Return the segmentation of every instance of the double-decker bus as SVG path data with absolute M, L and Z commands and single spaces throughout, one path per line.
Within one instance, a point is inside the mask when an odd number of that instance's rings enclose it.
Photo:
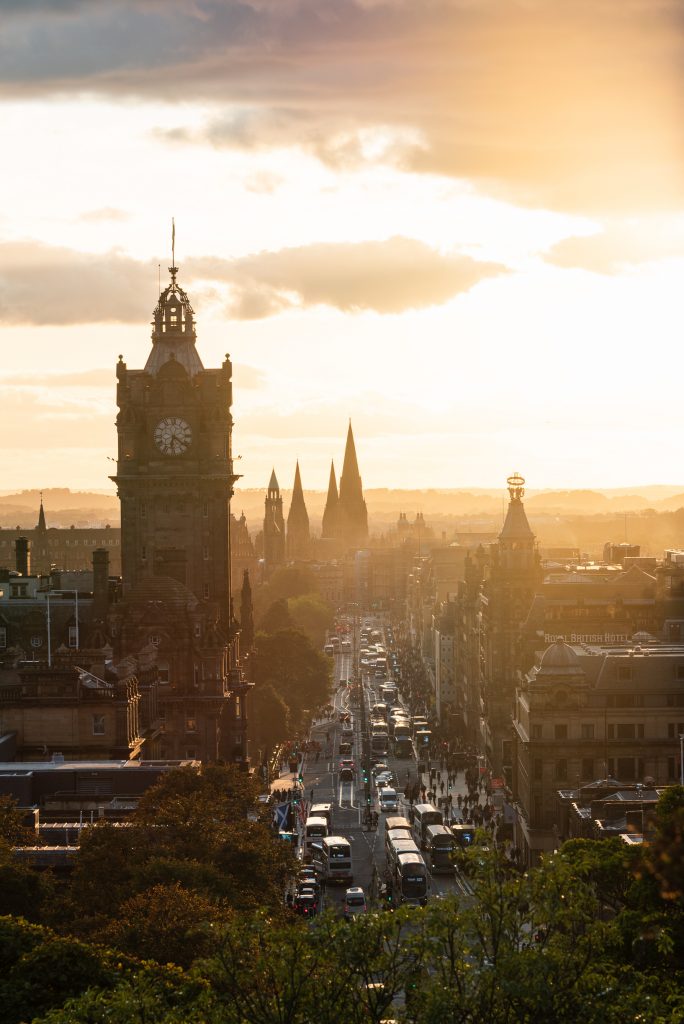
M 312 859 L 317 870 L 324 882 L 345 881 L 351 883 L 353 879 L 352 854 L 350 841 L 341 836 L 326 836 L 320 841 L 320 845 L 316 842 L 312 847 Z
M 453 857 L 456 841 L 453 833 L 446 825 L 427 825 L 425 832 L 425 858 L 433 873 L 448 873 L 453 871 L 454 862 Z

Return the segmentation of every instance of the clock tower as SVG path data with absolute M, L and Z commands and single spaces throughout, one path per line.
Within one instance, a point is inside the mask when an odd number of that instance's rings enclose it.
M 159 682 L 159 705 L 164 725 L 159 755 L 174 758 L 195 757 L 204 761 L 220 759 L 247 765 L 246 684 L 240 668 L 230 592 L 230 502 L 235 481 L 231 450 L 232 367 L 228 355 L 219 369 L 205 369 L 196 348 L 194 313 L 187 294 L 177 282 L 178 268 L 170 266 L 171 283 L 161 292 L 152 320 L 152 347 L 143 370 L 128 368 L 121 357 L 117 366 L 118 460 L 115 481 L 120 499 L 123 601 L 112 610 L 115 653 L 120 657 L 155 651 Z
M 221 624 L 227 632 L 231 620 L 230 595 L 229 505 L 235 480 L 231 454 L 232 364 L 227 356 L 220 369 L 205 369 L 195 346 L 196 336 L 193 310 L 186 292 L 177 284 L 177 267 L 170 267 L 171 282 L 161 294 L 154 312 L 151 349 L 144 370 L 129 370 L 121 357 L 117 366 L 118 438 L 118 465 L 115 479 L 121 501 L 122 559 L 124 598 L 146 576 L 168 576 L 185 585 L 199 599 L 216 607 Z

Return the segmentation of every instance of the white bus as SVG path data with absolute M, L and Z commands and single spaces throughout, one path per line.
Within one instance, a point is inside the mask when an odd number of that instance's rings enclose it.
M 428 825 L 425 830 L 425 837 L 426 859 L 433 873 L 453 873 L 454 863 L 453 857 L 456 841 L 450 828 L 444 825 Z
M 430 825 L 439 825 L 443 824 L 443 815 L 431 804 L 416 804 L 413 809 L 413 832 L 417 843 L 421 849 L 425 849 L 426 835 L 426 828 Z
M 399 855 L 406 854 L 420 855 L 419 848 L 412 838 L 398 838 L 390 840 L 387 844 L 386 849 L 387 860 L 391 870 L 394 870 L 394 866 Z
M 305 848 L 307 852 L 312 852 L 313 842 L 319 842 L 329 834 L 329 829 L 328 822 L 325 817 L 311 815 L 306 819 L 305 826 Z
M 341 836 L 325 836 L 320 843 L 316 842 L 312 848 L 313 862 L 323 882 L 345 881 L 351 883 L 353 879 L 352 854 L 350 841 Z
M 393 872 L 397 895 L 400 902 L 423 906 L 427 903 L 428 891 L 428 874 L 427 867 L 420 853 L 413 852 L 399 853 L 394 863 Z
M 333 809 L 331 803 L 318 803 L 311 806 L 309 812 L 309 817 L 317 817 L 326 819 L 328 826 L 328 834 L 332 833 L 332 815 Z
M 385 850 L 388 857 L 389 855 L 390 847 L 394 841 L 404 841 L 409 840 L 415 844 L 410 827 L 406 828 L 393 828 L 387 831 L 385 837 Z

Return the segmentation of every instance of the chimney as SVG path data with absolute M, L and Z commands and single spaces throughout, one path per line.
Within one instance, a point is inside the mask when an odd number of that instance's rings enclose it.
M 17 537 L 15 544 L 15 550 L 16 570 L 23 576 L 28 576 L 30 569 L 30 559 L 29 542 L 26 537 Z
M 106 617 L 108 605 L 109 569 L 109 551 L 103 548 L 93 550 L 92 556 L 93 576 L 93 609 L 95 618 L 101 620 Z

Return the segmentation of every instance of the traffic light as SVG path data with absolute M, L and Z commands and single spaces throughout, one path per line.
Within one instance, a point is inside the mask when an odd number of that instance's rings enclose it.
M 301 768 L 300 768 L 298 776 L 298 781 L 301 786 L 303 783 L 303 773 Z

